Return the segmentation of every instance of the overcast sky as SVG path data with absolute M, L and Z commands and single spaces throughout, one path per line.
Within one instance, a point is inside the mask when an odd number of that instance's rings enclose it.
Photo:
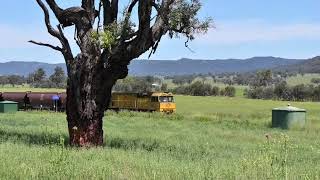
M 289 58 L 309 58 L 320 54 L 320 18 L 319 14 L 320 0 L 207 0 L 202 0 L 203 4 L 203 8 L 200 14 L 201 17 L 211 16 L 214 20 L 215 28 L 210 29 L 208 34 L 200 36 L 194 41 L 189 44 L 194 53 L 184 47 L 184 43 L 185 39 L 171 40 L 164 38 L 156 54 L 151 57 L 151 59 L 177 59 L 181 58 L 208 59 L 245 58 L 256 56 L 273 56 Z M 43 20 L 43 15 L 35 0 L 11 0 L 9 1 L 3 1 L 0 10 L 0 62 L 13 61 L 37 61 L 53 63 L 64 62 L 63 58 L 59 53 L 44 47 L 40 47 L 27 43 L 29 39 L 59 44 L 54 39 L 47 34 Z M 81 0 L 56 0 L 60 5 L 65 7 L 80 4 Z M 71 30 L 65 33 L 72 35 Z M 148 56 L 144 55 L 139 58 L 145 58 Z

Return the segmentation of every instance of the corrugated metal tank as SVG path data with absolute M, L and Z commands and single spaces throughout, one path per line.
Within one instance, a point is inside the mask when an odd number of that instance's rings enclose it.
M 295 107 L 289 105 L 286 107 L 274 108 L 272 111 L 272 127 L 275 127 L 285 129 L 298 128 L 302 128 L 305 126 L 306 118 L 306 110 Z
M 17 102 L 9 101 L 1 101 L 0 104 L 0 113 L 13 113 L 17 112 L 18 108 L 18 104 Z
M 2 95 L 2 99 L 5 101 L 13 101 L 18 103 L 18 107 L 22 109 L 23 108 L 25 107 L 25 102 L 27 94 L 26 92 L 3 92 Z

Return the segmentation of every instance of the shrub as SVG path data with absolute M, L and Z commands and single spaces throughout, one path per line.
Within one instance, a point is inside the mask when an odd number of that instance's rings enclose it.
M 219 91 L 220 91 L 219 87 L 215 86 L 213 86 L 211 90 L 211 95 L 214 96 L 219 96 Z
M 316 84 L 320 84 L 320 78 L 312 78 L 311 81 L 312 83 Z
M 231 86 L 227 86 L 226 88 L 225 86 L 225 96 L 234 97 L 235 97 L 236 91 L 235 87 Z

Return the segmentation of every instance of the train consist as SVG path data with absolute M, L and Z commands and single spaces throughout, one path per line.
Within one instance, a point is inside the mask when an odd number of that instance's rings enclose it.
M 14 101 L 18 103 L 18 108 L 21 110 L 34 109 L 45 110 L 64 111 L 66 106 L 66 93 L 48 92 L 3 92 L 1 93 L 0 94 L 0 101 Z
M 176 111 L 176 105 L 172 93 L 165 93 L 161 92 L 155 93 L 156 92 L 142 93 L 131 93 L 113 92 L 112 95 L 112 99 L 110 102 L 109 108 L 115 110 L 124 110 L 147 111 L 156 111 L 161 112 L 172 113 Z M 0 101 L 13 101 L 18 102 L 18 108 L 21 110 L 35 109 L 42 110 L 65 111 L 66 107 L 66 100 L 67 96 L 66 93 L 50 92 L 0 92 Z

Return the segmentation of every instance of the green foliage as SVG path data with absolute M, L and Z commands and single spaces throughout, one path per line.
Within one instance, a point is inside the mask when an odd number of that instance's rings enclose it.
M 273 75 L 271 70 L 267 70 L 263 71 L 258 71 L 255 76 L 254 80 L 250 83 L 251 86 L 256 87 L 267 86 L 272 84 L 273 79 Z
M 54 72 L 49 78 L 49 80 L 53 83 L 56 88 L 61 88 L 65 87 L 66 76 L 65 75 L 64 70 L 60 67 L 57 66 L 54 70 Z
M 128 77 L 122 80 L 119 80 L 113 88 L 114 91 L 125 92 L 140 92 L 161 91 L 166 91 L 167 89 L 167 84 L 163 83 L 162 79 L 156 77 L 150 76 L 147 76 L 143 77 Z
M 195 38 L 194 34 L 202 33 L 206 33 L 208 30 L 212 22 L 212 18 L 207 18 L 203 21 L 198 18 L 197 15 L 200 9 L 201 9 L 201 5 L 200 0 L 178 0 L 173 3 L 171 11 L 169 15 L 169 37 L 174 38 L 172 37 L 176 37 L 178 38 L 181 34 L 185 36 L 190 40 L 196 39 Z
M 39 68 L 34 72 L 33 77 L 34 82 L 38 83 L 43 81 L 45 79 L 46 75 L 46 73 L 43 68 Z
M 287 131 L 269 128 L 271 109 L 286 104 L 286 102 L 272 101 L 251 100 L 242 98 L 176 96 L 178 110 L 177 114 L 171 115 L 157 113 L 121 112 L 108 112 L 104 120 L 105 146 L 101 148 L 87 149 L 75 149 L 67 146 L 68 134 L 65 124 L 65 115 L 61 113 L 41 112 L 19 112 L 15 114 L 0 114 L 0 177 L 4 179 L 297 179 L 319 179 L 320 169 L 318 165 L 320 144 L 319 137 L 320 122 L 318 116 L 318 103 L 293 103 L 294 106 L 308 109 L 308 121 L 305 130 L 293 130 Z
M 197 96 L 219 96 L 217 95 L 233 97 L 236 95 L 236 88 L 232 86 L 228 86 L 223 89 L 219 90 L 221 89 L 217 86 L 213 86 L 210 84 L 203 81 L 194 81 L 194 82 L 188 85 L 181 85 L 177 87 L 172 90 L 175 94 L 179 94 Z
M 250 87 L 250 88 L 246 90 L 244 95 L 248 98 L 257 99 L 276 99 L 281 100 L 300 101 L 319 101 L 319 93 L 320 85 L 317 86 L 300 84 L 293 86 L 288 86 L 286 82 L 284 81 L 274 86 L 262 87 Z
M 127 18 L 123 19 L 113 23 L 103 28 L 104 29 L 99 29 L 98 31 L 94 31 L 91 33 L 91 37 L 93 41 L 95 41 L 100 44 L 101 48 L 107 49 L 111 52 L 112 47 L 118 44 L 119 41 L 122 41 L 126 39 L 129 39 L 130 37 L 134 32 L 133 28 L 135 27 L 135 24 L 132 22 Z
M 312 78 L 311 81 L 312 83 L 316 84 L 320 84 L 320 78 Z
M 236 93 L 236 91 L 235 87 L 231 86 L 227 86 L 226 88 L 225 86 L 224 95 L 223 93 L 224 96 L 235 97 Z

